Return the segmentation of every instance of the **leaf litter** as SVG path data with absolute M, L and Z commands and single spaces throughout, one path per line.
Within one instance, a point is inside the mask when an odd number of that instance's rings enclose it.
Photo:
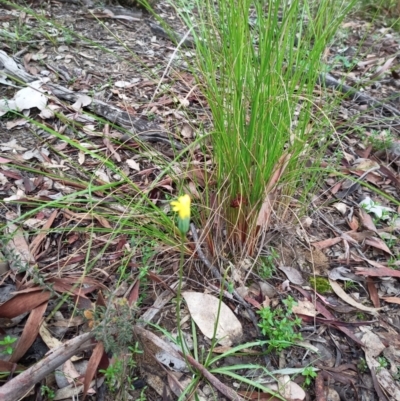
M 131 291 L 112 296 L 131 276 L 120 277 L 119 266 L 124 264 L 132 277 L 144 274 L 145 245 L 130 242 L 126 235 L 133 235 L 134 227 L 129 227 L 129 234 L 111 232 L 128 215 L 145 224 L 152 219 L 137 212 L 132 206 L 141 191 L 148 193 L 150 201 L 166 210 L 166 197 L 176 192 L 174 182 L 157 160 L 175 155 L 160 133 L 157 143 L 144 150 L 135 137 L 117 129 L 112 120 L 103 126 L 82 112 L 91 107 L 103 107 L 83 92 L 94 89 L 101 98 L 106 92 L 105 79 L 112 74 L 115 80 L 111 90 L 112 106 L 126 112 L 136 121 L 144 111 L 155 120 L 154 131 L 171 133 L 185 144 L 195 139 L 201 124 L 210 124 L 205 102 L 190 73 L 178 68 L 165 78 L 175 95 L 154 96 L 161 73 L 150 78 L 124 60 L 130 54 L 113 42 L 105 40 L 122 55 L 102 60 L 83 42 L 79 54 L 73 55 L 73 47 L 63 44 L 58 54 L 43 39 L 35 53 L 25 54 L 22 70 L 36 78 L 40 72 L 50 80 L 31 81 L 29 87 L 14 90 L 11 80 L 1 77 L 3 85 L 10 85 L 0 107 L 7 129 L 0 132 L 0 177 L 5 236 L 12 238 L 1 251 L 9 266 L 2 278 L 1 292 L 6 295 L 0 306 L 3 333 L 18 338 L 10 355 L 1 358 L 3 372 L 23 372 L 3 380 L 0 395 L 19 398 L 61 366 L 66 377 L 73 376 L 75 381 L 64 388 L 57 388 L 55 399 L 64 399 L 76 394 L 90 394 L 102 384 L 94 378 L 112 362 L 101 340 L 93 341 L 95 328 L 106 305 L 117 315 L 133 314 L 138 321 L 146 313 L 133 307 L 139 296 L 143 297 L 145 307 L 158 309 L 146 322 L 155 321 L 158 312 L 170 312 L 169 317 L 161 319 L 161 325 L 174 332 L 174 314 L 168 305 L 173 294 L 171 280 L 176 272 L 176 256 L 167 245 L 154 244 L 157 256 L 146 275 L 154 289 L 144 289 L 134 285 Z M 270 368 L 294 368 L 320 364 L 315 386 L 307 391 L 317 397 L 342 382 L 341 399 L 385 399 L 399 399 L 399 359 L 390 344 L 400 344 L 398 309 L 398 260 L 398 213 L 399 163 L 397 115 L 383 119 L 391 105 L 367 111 L 362 105 L 348 98 L 343 100 L 333 121 L 338 131 L 351 126 L 364 127 L 364 139 L 355 130 L 329 145 L 327 159 L 339 149 L 344 150 L 340 173 L 325 178 L 321 192 L 313 202 L 320 214 L 310 207 L 308 221 L 298 236 L 293 227 L 275 225 L 273 214 L 277 178 L 286 165 L 286 154 L 271 180 L 258 221 L 259 226 L 272 225 L 276 234 L 269 242 L 281 254 L 268 281 L 275 291 L 249 291 L 246 296 L 255 311 L 260 304 L 277 308 L 288 292 L 299 301 L 292 311 L 302 318 L 303 336 L 314 346 L 318 345 L 321 353 L 316 359 L 299 347 L 273 357 Z M 356 19 L 345 26 L 351 31 L 341 44 L 332 46 L 332 68 L 339 78 L 364 86 L 369 95 L 383 100 L 391 98 L 398 82 L 397 34 L 387 28 L 369 33 L 367 24 Z M 232 298 L 224 297 L 223 302 L 208 293 L 219 289 L 219 284 L 205 271 L 196 272 L 197 258 L 186 283 L 183 330 L 188 331 L 191 318 L 197 324 L 201 348 L 209 349 L 216 317 L 215 308 L 219 304 L 224 334 L 216 330 L 216 338 L 229 338 L 222 356 L 238 345 L 257 339 L 257 332 Z M 143 32 L 125 38 L 151 69 L 166 64 L 172 44 L 160 37 L 148 41 L 152 33 L 140 15 L 123 15 L 109 11 L 96 17 L 113 20 L 120 34 L 133 33 L 122 24 L 130 19 L 142 24 Z M 275 399 L 262 392 L 235 391 L 235 380 L 217 377 L 188 355 L 189 362 L 219 391 L 231 399 Z M 209 175 L 210 158 L 196 148 L 192 167 L 182 162 L 177 165 L 195 197 Z M 150 345 L 135 371 L 139 375 L 154 375 L 150 390 L 162 396 L 171 381 L 169 374 L 161 374 Z M 281 374 L 269 387 L 287 399 L 304 399 L 301 376 Z M 66 103 L 54 96 L 48 97 L 46 84 L 52 80 L 81 93 Z M 183 361 L 182 348 L 173 348 L 160 336 L 141 328 L 137 323 L 130 328 L 162 348 L 170 348 L 177 359 Z M 320 275 L 329 279 L 333 292 L 323 295 L 307 281 L 317 267 Z M 345 62 L 353 60 L 352 51 L 359 34 L 367 35 L 352 71 L 345 71 Z M 65 22 L 75 19 L 81 11 L 73 5 L 62 4 L 52 11 L 64 14 Z M 24 359 L 38 339 L 43 342 L 46 352 L 34 358 L 33 369 Z M 86 21 L 86 26 L 77 25 L 76 30 L 96 39 L 97 24 Z M 74 354 L 89 361 L 83 375 L 73 368 Z M 312 256 L 316 248 L 328 258 L 328 265 L 318 266 Z M 355 385 L 370 374 L 370 388 L 357 390 Z M 369 372 L 353 369 L 361 358 L 365 358 Z M 74 57 L 84 60 L 85 70 L 71 66 Z M 136 185 L 114 185 L 124 175 Z M 347 269 L 334 279 L 331 274 L 339 265 Z M 181 110 L 182 106 L 194 113 L 196 119 L 189 119 Z M 260 279 L 252 271 L 245 287 Z M 380 34 L 382 47 L 372 40 L 373 34 Z M 106 162 L 108 156 L 115 161 L 118 171 Z M 18 111 L 19 118 L 8 117 L 11 110 Z M 59 322 L 65 322 L 62 332 L 55 330 Z M 12 293 L 5 291 L 9 284 L 16 285 Z M 167 302 L 157 303 L 165 291 Z M 132 201 L 119 205 L 118 197 Z M 351 274 L 367 280 L 358 282 Z M 187 250 L 195 257 L 194 246 Z M 65 299 L 70 299 L 69 307 L 64 306 Z M 268 256 L 268 246 L 262 249 Z

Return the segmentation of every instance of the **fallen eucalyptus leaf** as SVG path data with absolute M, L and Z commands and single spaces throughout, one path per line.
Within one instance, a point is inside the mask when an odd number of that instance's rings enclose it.
M 344 301 L 350 305 L 360 310 L 376 315 L 381 308 L 374 308 L 366 306 L 356 301 L 342 289 L 340 285 L 336 282 L 330 279 L 329 280 L 330 284 L 333 290 L 336 294 L 338 296 Z
M 207 338 L 212 339 L 215 332 L 219 344 L 229 346 L 239 341 L 243 334 L 243 332 L 241 324 L 229 307 L 218 298 L 208 294 L 193 292 L 184 292 L 182 295 L 186 302 L 191 316 L 202 332 Z

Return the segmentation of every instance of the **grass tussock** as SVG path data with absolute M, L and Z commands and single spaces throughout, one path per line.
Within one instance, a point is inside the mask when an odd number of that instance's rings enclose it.
M 212 151 L 216 167 L 218 203 L 227 226 L 230 240 L 242 247 L 247 254 L 252 253 L 260 227 L 266 227 L 277 205 L 287 204 L 300 186 L 308 192 L 316 181 L 311 178 L 316 171 L 320 154 L 315 151 L 317 143 L 323 141 L 331 133 L 326 129 L 329 124 L 324 113 L 332 104 L 323 104 L 324 111 L 314 103 L 313 91 L 319 75 L 324 68 L 323 55 L 343 19 L 355 2 L 343 1 L 276 1 L 248 0 L 233 2 L 227 0 L 196 2 L 197 18 L 185 11 L 181 14 L 187 25 L 194 33 L 197 51 L 198 80 L 207 99 L 212 114 L 213 130 L 211 137 Z

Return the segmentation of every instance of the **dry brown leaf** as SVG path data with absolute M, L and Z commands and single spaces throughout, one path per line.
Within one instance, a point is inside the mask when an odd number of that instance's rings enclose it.
M 351 296 L 347 294 L 337 282 L 330 279 L 329 280 L 330 284 L 333 290 L 336 294 L 338 296 L 344 301 L 350 305 L 358 309 L 372 314 L 375 315 L 378 313 L 379 309 L 366 306 L 354 300 Z
M 17 362 L 27 351 L 31 346 L 36 339 L 39 332 L 40 324 L 41 326 L 43 316 L 46 310 L 48 302 L 46 301 L 31 311 L 23 330 L 22 334 L 17 343 L 13 353 L 10 358 L 10 362 Z
M 390 277 L 400 277 L 400 271 L 391 269 L 386 267 L 382 267 L 374 269 L 372 269 L 361 267 L 356 267 L 356 274 L 369 276 L 374 277 L 381 277 L 385 276 Z
M 91 384 L 91 382 L 94 378 L 96 373 L 96 371 L 103 356 L 104 352 L 104 347 L 102 342 L 98 342 L 95 347 L 89 360 L 86 371 L 85 376 L 84 384 L 83 399 L 85 399 Z
M 291 283 L 298 285 L 302 285 L 304 282 L 304 280 L 300 273 L 297 269 L 290 266 L 278 266 L 279 269 L 284 272 L 287 277 Z
M 386 71 L 389 69 L 393 62 L 394 61 L 395 61 L 397 57 L 395 56 L 396 57 L 391 57 L 387 59 L 385 63 L 374 72 L 369 78 L 371 81 L 376 79 Z
M 352 219 L 347 220 L 348 224 L 352 231 L 357 231 L 359 228 L 359 223 L 356 217 L 354 215 L 350 218 Z
M 384 301 L 389 303 L 400 304 L 400 298 L 398 297 L 381 297 L 382 301 L 383 299 Z
M 338 237 L 334 237 L 336 238 L 332 238 L 325 240 L 311 243 L 312 246 L 319 250 L 325 249 L 330 247 L 342 241 L 342 238 Z
M 375 284 L 371 277 L 368 277 L 367 280 L 367 286 L 370 297 L 373 304 L 375 308 L 380 308 L 380 304 L 379 297 Z
M 12 236 L 12 240 L 9 241 L 6 246 L 8 250 L 18 256 L 21 261 L 22 262 L 28 265 L 34 264 L 35 260 L 30 250 L 24 234 L 23 230 L 14 224 L 10 222 L 7 226 L 7 230 Z M 10 265 L 13 270 L 19 270 L 19 265 L 13 260 L 17 260 L 14 258 L 10 261 Z
M 0 316 L 3 318 L 9 318 L 11 319 L 20 315 L 24 313 L 29 312 L 50 299 L 50 292 L 42 292 L 39 288 L 39 290 L 32 292 L 27 293 L 19 294 L 7 301 L 0 306 Z
M 392 253 L 384 241 L 379 238 L 373 237 L 374 238 L 369 238 L 365 240 L 365 244 L 381 250 L 389 254 L 389 255 L 393 255 Z
M 43 226 L 43 227 L 40 233 L 35 237 L 30 246 L 30 251 L 33 256 L 37 256 L 37 252 L 39 247 L 42 242 L 46 237 L 48 231 L 52 225 L 55 219 L 58 214 L 58 210 L 57 209 L 52 212 L 47 221 Z
M 362 208 L 360 208 L 359 212 L 361 220 L 362 220 L 362 224 L 366 229 L 376 233 L 377 231 L 375 224 L 374 224 L 371 216 Z
M 348 240 L 349 237 L 353 240 L 360 243 L 364 241 L 369 238 L 371 238 L 374 234 L 374 232 L 365 230 L 361 232 L 349 231 L 345 233 L 341 236 L 347 240 Z

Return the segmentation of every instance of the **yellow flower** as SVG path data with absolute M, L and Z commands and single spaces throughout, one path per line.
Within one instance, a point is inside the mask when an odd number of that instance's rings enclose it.
M 174 212 L 178 212 L 178 227 L 180 231 L 183 235 L 187 233 L 189 229 L 190 219 L 190 211 L 191 201 L 190 196 L 186 194 L 179 197 L 178 200 L 170 202 Z

